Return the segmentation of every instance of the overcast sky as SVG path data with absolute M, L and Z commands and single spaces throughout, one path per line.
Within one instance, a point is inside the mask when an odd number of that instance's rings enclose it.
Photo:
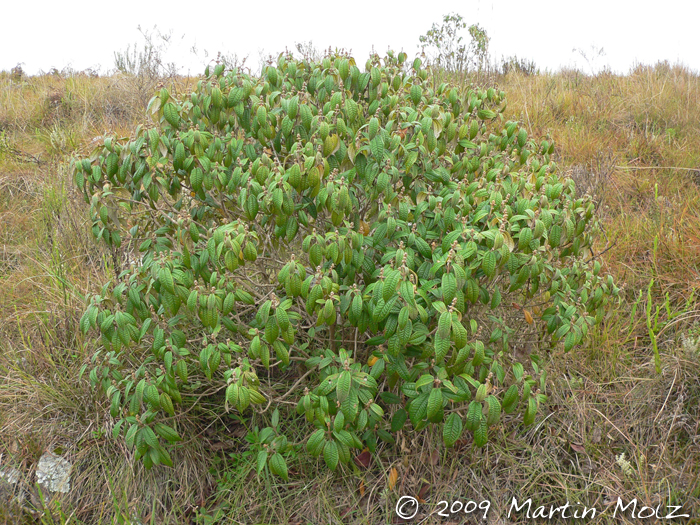
M 152 33 L 155 25 L 160 32 L 173 34 L 167 59 L 183 67 L 182 73 L 201 74 L 206 62 L 219 52 L 249 58 L 247 64 L 257 69 L 261 54 L 277 54 L 287 48 L 293 51 L 295 43 L 311 41 L 319 50 L 327 47 L 351 49 L 359 65 L 363 65 L 372 47 L 382 55 L 389 48 L 406 51 L 411 58 L 418 53 L 419 37 L 450 12 L 460 13 L 468 24 L 479 24 L 489 34 L 492 61 L 513 55 L 532 60 L 542 69 L 556 70 L 563 66 L 573 66 L 588 72 L 607 66 L 618 73 L 627 73 L 636 63 L 653 64 L 660 60 L 683 64 L 700 72 L 700 50 L 697 27 L 700 4 L 695 0 L 667 0 L 663 2 L 608 0 L 591 0 L 571 2 L 536 0 L 407 1 L 379 0 L 321 1 L 311 0 L 225 1 L 215 0 L 180 2 L 123 0 L 114 2 L 35 0 L 3 3 L 2 12 L 4 21 L 0 33 L 0 70 L 8 70 L 18 64 L 29 74 L 68 66 L 76 70 L 91 68 L 107 73 L 115 68 L 114 53 L 136 44 L 142 49 L 144 40 L 137 27 Z M 190 50 L 195 44 L 198 56 Z

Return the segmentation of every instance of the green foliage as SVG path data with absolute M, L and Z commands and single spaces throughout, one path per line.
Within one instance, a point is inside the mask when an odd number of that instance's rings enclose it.
M 475 24 L 468 27 L 470 40 L 469 44 L 463 43 L 463 38 L 459 33 L 468 26 L 461 15 L 453 13 L 444 15 L 442 25 L 434 24 L 426 34 L 419 37 L 422 51 L 427 52 L 437 66 L 451 72 L 481 71 L 487 66 L 489 57 L 488 52 L 489 37 L 484 29 Z
M 224 391 L 223 398 L 210 394 L 222 411 L 256 412 L 290 398 L 298 401 L 294 428 L 307 427 L 306 451 L 333 469 L 350 461 L 353 449 L 374 451 L 379 440 L 392 443 L 397 430 L 442 425 L 445 444 L 451 447 L 466 429 L 479 447 L 488 442 L 488 429 L 504 418 L 521 414 L 526 425 L 532 423 L 544 395 L 546 377 L 534 355 L 523 364 L 513 359 L 521 333 L 547 344 L 563 342 L 567 350 L 581 342 L 590 326 L 603 320 L 606 304 L 617 288 L 587 256 L 596 229 L 591 200 L 576 197 L 573 182 L 558 176 L 550 142 L 534 143 L 516 122 L 502 122 L 505 94 L 492 89 L 478 91 L 430 85 L 418 58 L 409 67 L 404 52 L 380 59 L 374 56 L 361 72 L 352 58 L 336 54 L 316 63 L 282 54 L 258 79 L 220 65 L 205 74 L 194 93 L 179 100 L 163 88 L 148 104 L 157 125 L 139 128 L 130 141 L 107 138 L 91 157 L 72 162 L 75 180 L 91 206 L 94 236 L 111 246 L 139 245 L 143 261 L 95 294 L 80 323 L 81 331 L 98 333 L 102 343 L 88 375 L 110 398 L 114 429 L 147 465 L 172 463 L 164 445 L 179 440 L 175 421 L 205 392 Z M 256 467 L 287 479 L 286 454 L 290 449 L 276 414 L 272 426 L 255 434 Z M 279 396 L 280 370 L 295 385 Z

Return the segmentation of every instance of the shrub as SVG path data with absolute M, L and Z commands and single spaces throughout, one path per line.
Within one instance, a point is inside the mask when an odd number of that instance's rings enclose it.
M 333 468 L 350 460 L 352 449 L 375 449 L 378 439 L 393 443 L 393 432 L 410 425 L 416 432 L 432 424 L 442 425 L 445 445 L 452 446 L 467 429 L 477 447 L 486 444 L 489 429 L 506 414 L 519 415 L 530 425 L 545 395 L 545 377 L 534 354 L 520 363 L 514 353 L 526 339 L 548 345 L 563 341 L 566 351 L 583 339 L 590 325 L 602 321 L 606 305 L 617 289 L 588 255 L 596 227 L 593 202 L 576 197 L 573 182 L 560 177 L 551 158 L 552 142 L 534 143 L 516 122 L 503 122 L 504 92 L 430 85 L 418 58 L 409 67 L 404 52 L 380 59 L 374 56 L 361 72 L 352 58 L 338 54 L 313 62 L 282 55 L 257 78 L 218 65 L 200 80 L 194 93 L 177 100 L 164 88 L 148 104 L 156 125 L 140 127 L 130 141 L 107 138 L 91 157 L 73 161 L 74 178 L 91 206 L 94 235 L 112 247 L 138 242 L 143 260 L 94 295 L 80 323 L 83 332 L 94 330 L 102 338 L 88 376 L 110 399 L 115 438 L 121 434 L 147 466 L 172 463 L 164 443 L 179 440 L 175 424 L 189 406 L 208 393 L 223 411 L 262 412 L 292 398 L 298 402 L 295 428 L 308 428 L 306 450 Z M 275 410 L 271 424 L 248 439 L 258 449 L 258 467 L 287 478 L 285 455 L 291 448 Z M 291 385 L 287 392 L 276 392 L 280 384 Z
M 458 34 L 468 26 L 460 14 L 453 13 L 444 16 L 442 25 L 434 24 L 426 34 L 419 37 L 422 53 L 428 50 L 428 54 L 436 66 L 444 69 L 449 72 L 460 73 L 471 71 L 483 71 L 488 64 L 488 47 L 490 39 L 484 29 L 475 24 L 469 26 L 468 31 L 471 41 L 467 44 L 462 43 L 464 38 Z

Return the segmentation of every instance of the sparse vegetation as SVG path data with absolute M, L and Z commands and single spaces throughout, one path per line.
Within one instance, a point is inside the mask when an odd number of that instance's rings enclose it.
M 572 71 L 529 74 L 516 68 L 503 75 L 492 74 L 488 81 L 509 96 L 503 119 L 521 122 L 530 137 L 554 137 L 554 161 L 593 199 L 604 230 L 592 253 L 621 288 L 622 303 L 606 312 L 601 326 L 590 329 L 584 342 L 566 354 L 560 345 L 548 351 L 526 347 L 513 349 L 522 355 L 535 350 L 548 374 L 547 399 L 532 427 L 523 428 L 507 420 L 492 430 L 489 444 L 474 450 L 469 437 L 446 449 L 440 431 L 400 431 L 394 445 L 380 442 L 374 454 L 361 455 L 333 473 L 322 462 L 289 452 L 289 481 L 256 473 L 261 428 L 271 425 L 272 413 L 223 416 L 207 401 L 178 421 L 183 440 L 172 453 L 174 469 L 133 467 L 133 453 L 111 438 L 114 422 L 103 396 L 78 374 L 100 345 L 80 333 L 79 324 L 87 297 L 129 264 L 135 253 L 100 246 L 92 238 L 90 213 L 66 168 L 69 155 L 92 151 L 92 139 L 113 133 L 128 138 L 145 117 L 141 103 L 133 98 L 130 75 L 96 76 L 72 72 L 30 76 L 9 72 L 0 73 L 0 334 L 0 468 L 15 466 L 28 478 L 43 450 L 60 451 L 75 464 L 72 492 L 52 498 L 34 494 L 21 506 L 0 509 L 0 519 L 10 523 L 331 523 L 385 523 L 395 518 L 394 506 L 401 494 L 422 498 L 422 517 L 438 510 L 438 500 L 490 500 L 492 517 L 506 517 L 511 497 L 532 498 L 535 505 L 559 505 L 573 500 L 600 510 L 595 522 L 613 524 L 612 509 L 618 497 L 645 505 L 678 505 L 697 522 L 700 512 L 700 389 L 698 341 L 700 266 L 700 76 L 679 66 L 664 63 L 638 67 L 623 76 L 605 72 L 595 75 Z M 198 79 L 173 78 L 170 93 L 189 93 Z M 278 412 L 281 428 L 296 416 L 292 400 Z M 466 90 L 474 77 L 464 73 L 453 78 Z M 305 429 L 288 433 L 289 442 L 303 442 Z
M 453 73 L 482 72 L 488 65 L 489 55 L 488 48 L 490 40 L 485 30 L 476 24 L 468 26 L 461 15 L 454 13 L 444 15 L 441 25 L 435 24 L 423 35 L 419 37 L 421 50 L 430 59 L 431 63 L 437 69 Z M 459 33 L 466 28 L 470 39 L 468 43 L 464 41 L 465 36 Z
M 499 67 L 499 74 L 506 75 L 510 73 L 518 73 L 525 76 L 539 73 L 539 70 L 533 60 L 522 58 L 518 58 L 517 55 L 501 58 L 501 63 Z

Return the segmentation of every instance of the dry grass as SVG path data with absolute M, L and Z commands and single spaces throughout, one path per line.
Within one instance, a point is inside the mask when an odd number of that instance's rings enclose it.
M 560 167 L 574 178 L 580 191 L 594 195 L 609 244 L 597 246 L 606 269 L 624 289 L 624 299 L 582 347 L 567 354 L 546 355 L 549 402 L 533 427 L 523 428 L 507 417 L 484 449 L 474 451 L 468 441 L 446 451 L 436 430 L 398 435 L 397 446 L 383 446 L 368 470 L 350 466 L 333 475 L 321 463 L 301 458 L 291 464 L 290 483 L 254 476 L 254 458 L 247 457 L 242 423 L 214 421 L 204 412 L 179 421 L 187 440 L 174 451 L 175 469 L 143 472 L 120 442 L 110 439 L 111 420 L 104 399 L 77 376 L 96 348 L 76 329 L 87 295 L 111 275 L 112 255 L 99 248 L 91 238 L 86 207 L 75 191 L 63 163 L 67 155 L 88 149 L 92 138 L 110 131 L 127 135 L 143 117 L 143 88 L 130 76 L 96 77 L 78 73 L 19 78 L 0 72 L 0 410 L 0 466 L 13 465 L 29 475 L 42 452 L 59 450 L 75 464 L 72 493 L 43 505 L 34 495 L 39 512 L 0 509 L 0 519 L 15 523 L 171 523 L 398 523 L 394 508 L 400 495 L 421 496 L 420 523 L 478 523 L 474 516 L 439 518 L 439 500 L 491 501 L 488 524 L 530 523 L 522 513 L 507 514 L 512 498 L 533 499 L 533 506 L 572 504 L 572 508 L 595 507 L 599 513 L 590 523 L 634 523 L 630 517 L 612 519 L 616 498 L 646 505 L 679 505 L 700 524 L 700 362 L 697 294 L 700 282 L 700 76 L 679 67 L 661 64 L 634 70 L 627 76 L 604 74 L 592 77 L 573 71 L 526 76 L 513 73 L 494 79 L 509 99 L 506 118 L 523 120 L 533 137 L 553 136 Z M 652 278 L 652 316 L 659 306 L 657 334 L 663 372 L 656 374 L 646 320 L 647 288 Z M 398 483 L 391 489 L 387 478 L 393 467 L 397 469 Z M 265 422 L 255 414 L 247 423 L 250 428 Z M 180 79 L 181 91 L 191 87 L 193 79 Z M 289 439 L 302 441 L 303 429 Z
M 698 417 L 700 413 L 700 380 L 696 374 L 700 359 L 698 354 L 665 355 L 662 376 L 656 376 L 645 352 L 638 352 L 612 376 L 606 366 L 600 366 L 610 355 L 591 360 L 587 349 L 575 353 L 551 356 L 548 369 L 559 378 L 551 382 L 549 407 L 533 428 L 523 429 L 507 418 L 494 433 L 492 441 L 482 450 L 472 450 L 468 441 L 447 452 L 440 444 L 441 438 L 436 432 L 399 433 L 396 447 L 385 447 L 367 471 L 349 467 L 341 477 L 328 472 L 321 462 L 301 465 L 300 472 L 288 484 L 253 481 L 254 491 L 239 465 L 223 474 L 228 514 L 220 523 L 400 523 L 394 510 L 399 495 L 424 498 L 414 523 L 464 523 L 457 514 L 444 521 L 438 514 L 443 508 L 438 501 L 491 502 L 489 523 L 531 523 L 523 513 L 508 513 L 514 497 L 521 502 L 532 497 L 532 510 L 541 505 L 558 507 L 569 501 L 574 509 L 595 508 L 598 516 L 591 523 L 632 523 L 636 520 L 611 517 L 619 496 L 625 503 L 637 498 L 640 506 L 683 505 L 683 512 L 697 516 L 700 509 L 700 483 L 696 474 L 700 457 Z M 398 483 L 389 490 L 388 474 L 394 467 L 398 472 Z M 623 468 L 622 453 L 630 465 Z

